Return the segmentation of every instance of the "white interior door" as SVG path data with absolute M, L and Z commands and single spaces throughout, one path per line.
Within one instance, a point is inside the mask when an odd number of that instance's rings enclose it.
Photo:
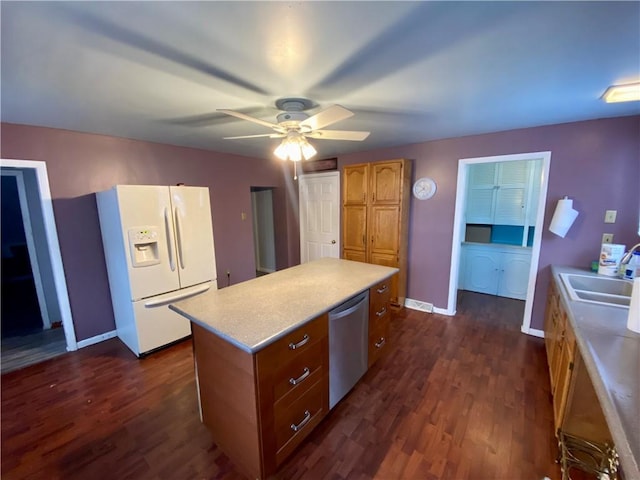
M 300 244 L 301 264 L 325 257 L 339 258 L 340 252 L 340 173 L 336 172 L 302 175 L 299 178 Z

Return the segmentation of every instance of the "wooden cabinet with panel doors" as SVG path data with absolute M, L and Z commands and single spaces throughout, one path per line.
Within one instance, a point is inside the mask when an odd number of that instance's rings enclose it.
M 549 288 L 544 323 L 545 348 L 549 370 L 553 409 L 555 433 L 558 438 L 560 451 L 559 456 L 564 478 L 568 478 L 569 466 L 582 469 L 592 473 L 599 473 L 607 461 L 606 456 L 611 453 L 606 449 L 613 446 L 612 438 L 601 406 L 576 341 L 576 337 L 556 284 L 552 279 Z
M 410 160 L 404 159 L 393 160 L 344 166 L 343 174 L 342 258 L 357 261 L 399 268 L 399 273 L 392 278 L 390 286 L 390 304 L 396 308 L 403 307 L 406 296 L 408 229 L 412 165 Z

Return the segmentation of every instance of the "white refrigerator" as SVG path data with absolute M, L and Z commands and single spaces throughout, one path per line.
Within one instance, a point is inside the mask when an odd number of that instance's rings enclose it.
M 167 304 L 217 287 L 213 233 L 209 191 L 207 187 L 118 185 L 106 191 L 96 193 L 102 238 L 118 337 L 138 356 L 191 335 L 190 321 L 169 309 Z

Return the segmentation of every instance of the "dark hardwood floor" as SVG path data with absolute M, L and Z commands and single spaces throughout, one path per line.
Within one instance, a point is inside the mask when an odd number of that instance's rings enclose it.
M 450 317 L 407 310 L 393 319 L 393 349 L 377 363 L 288 460 L 277 475 L 278 479 L 479 479 L 540 480 L 545 476 L 560 479 L 560 470 L 554 462 L 556 452 L 549 385 L 543 341 L 520 333 L 523 302 L 465 292 L 460 295 L 458 315 Z M 239 479 L 243 477 L 213 443 L 206 428 L 199 421 L 191 344 L 188 340 L 138 361 L 116 338 L 1 376 L 1 469 L 2 479 Z

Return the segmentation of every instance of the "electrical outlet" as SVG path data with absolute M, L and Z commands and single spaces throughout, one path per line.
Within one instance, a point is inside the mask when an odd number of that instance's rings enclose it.
M 616 221 L 617 211 L 615 210 L 606 210 L 605 215 L 604 223 L 615 223 Z
M 242 212 L 241 215 L 241 220 L 244 221 L 247 219 L 247 214 L 244 212 Z
M 604 233 L 602 237 L 602 243 L 612 243 L 613 241 L 613 234 L 609 233 Z

